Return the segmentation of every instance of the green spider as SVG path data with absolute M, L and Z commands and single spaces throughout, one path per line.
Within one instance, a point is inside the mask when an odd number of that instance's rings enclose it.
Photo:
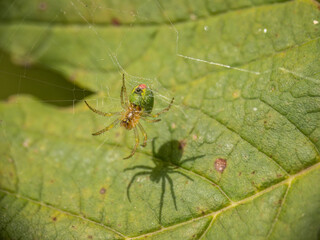
M 129 130 L 133 129 L 135 137 L 135 144 L 133 149 L 130 155 L 123 159 L 128 159 L 134 155 L 139 144 L 139 135 L 138 130 L 139 128 L 144 137 L 144 141 L 142 145 L 144 148 L 147 143 L 147 134 L 139 121 L 141 119 L 147 122 L 158 122 L 162 119 L 147 119 L 150 118 L 156 118 L 163 113 L 169 110 L 174 100 L 173 97 L 168 107 L 156 114 L 151 114 L 153 108 L 154 102 L 154 98 L 152 90 L 144 84 L 141 84 L 133 88 L 128 100 L 125 84 L 125 77 L 123 73 L 123 83 L 120 96 L 121 100 L 121 105 L 124 110 L 120 112 L 106 113 L 98 110 L 92 107 L 85 101 L 85 102 L 89 109 L 96 113 L 100 115 L 110 117 L 108 116 L 119 115 L 121 117 L 117 119 L 105 128 L 99 131 L 92 134 L 92 135 L 96 136 L 101 134 L 109 130 L 114 127 L 118 124 L 123 127 Z

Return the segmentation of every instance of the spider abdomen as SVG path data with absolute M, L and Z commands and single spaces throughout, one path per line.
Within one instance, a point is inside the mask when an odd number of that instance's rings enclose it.
M 154 98 L 152 90 L 149 88 L 144 84 L 140 84 L 133 89 L 129 97 L 129 99 L 130 103 L 140 107 L 146 113 L 151 113 L 154 103 Z

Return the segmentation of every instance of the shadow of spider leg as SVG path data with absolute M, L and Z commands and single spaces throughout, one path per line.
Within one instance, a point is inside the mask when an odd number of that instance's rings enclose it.
M 145 166 L 141 165 L 136 165 L 138 166 L 135 166 L 131 168 L 127 168 L 123 171 L 127 171 L 136 169 L 140 168 L 141 169 L 151 170 L 149 171 L 142 171 L 134 174 L 129 183 L 127 187 L 127 197 L 130 202 L 131 202 L 130 193 L 130 189 L 136 178 L 140 176 L 146 175 L 150 175 L 152 171 L 152 167 Z
M 171 194 L 174 202 L 175 209 L 177 210 L 176 197 L 175 198 L 174 187 L 173 180 L 171 178 L 168 173 L 176 173 L 181 175 L 192 181 L 193 181 L 193 179 L 187 175 L 181 172 L 175 170 L 169 169 L 168 169 L 167 173 L 164 177 L 163 181 L 165 182 L 165 178 L 167 179 L 170 185 Z M 164 193 L 164 188 L 163 191 Z
M 158 183 L 160 182 L 161 186 L 160 204 L 159 209 L 159 221 L 161 224 L 162 212 L 164 203 L 164 199 L 166 188 L 166 184 L 167 180 L 170 186 L 170 191 L 174 206 L 176 210 L 178 210 L 175 191 L 174 190 L 174 183 L 170 175 L 171 174 L 177 173 L 190 180 L 193 181 L 193 179 L 187 175 L 179 171 L 175 170 L 177 168 L 176 167 L 169 164 L 170 163 L 160 161 L 158 160 L 154 160 L 155 166 L 156 167 L 152 167 L 141 165 L 133 166 L 135 167 L 125 169 L 125 171 L 129 171 L 138 169 L 142 170 L 142 171 L 135 173 L 132 178 L 127 187 L 127 196 L 129 201 L 131 202 L 130 194 L 130 190 L 133 184 L 137 177 L 147 175 L 149 175 L 151 181 Z

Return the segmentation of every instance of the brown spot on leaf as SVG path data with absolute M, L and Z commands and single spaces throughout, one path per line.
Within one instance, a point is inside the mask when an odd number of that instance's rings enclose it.
M 232 94 L 233 98 L 238 98 L 240 95 L 240 91 L 238 90 L 234 91 Z
M 179 143 L 178 147 L 181 151 L 182 150 L 185 148 L 186 144 L 187 144 L 185 140 L 183 140 L 179 141 Z
M 52 179 L 51 178 L 50 183 L 53 183 L 56 182 Z
M 106 189 L 102 187 L 99 192 L 101 193 L 99 194 L 105 194 L 106 193 Z
M 121 25 L 120 21 L 118 20 L 120 19 L 114 18 L 111 19 L 111 23 L 113 26 L 117 26 Z
M 239 172 L 238 176 L 241 176 L 242 174 L 242 172 Z
M 77 76 L 77 72 L 75 72 L 71 74 L 69 78 L 70 81 L 74 82 L 76 80 Z
M 47 3 L 45 2 L 40 2 L 38 6 L 38 9 L 42 11 L 45 11 L 47 8 Z
M 23 141 L 23 145 L 26 149 L 27 148 L 30 146 L 30 139 L 25 139 L 24 143 Z
M 53 221 L 57 221 L 57 217 L 53 217 L 52 219 Z
M 227 161 L 226 159 L 218 158 L 217 160 L 216 158 L 214 165 L 215 163 L 215 168 L 218 172 L 223 173 L 223 172 L 227 166 Z
M 278 177 L 276 178 L 281 178 L 283 176 L 280 174 L 275 175 Z
M 199 207 L 197 207 L 197 211 L 201 213 L 203 216 L 205 213 L 205 211 Z
M 195 20 L 197 19 L 197 16 L 193 13 L 190 14 L 190 19 L 194 21 Z
M 255 169 L 254 172 L 253 170 L 251 174 L 255 175 L 254 174 L 256 173 Z
M 94 236 L 90 235 L 89 234 L 88 239 L 93 239 L 93 237 Z

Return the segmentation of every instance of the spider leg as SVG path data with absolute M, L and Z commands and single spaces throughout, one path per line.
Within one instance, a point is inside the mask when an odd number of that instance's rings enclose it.
M 143 117 L 141 119 L 147 122 L 152 123 L 161 121 L 161 119 L 147 119 Z
M 146 146 L 147 142 L 147 134 L 143 127 L 139 122 L 138 124 L 137 124 L 144 137 L 144 141 L 142 145 L 144 148 Z
M 126 109 L 128 107 L 129 103 L 126 89 L 125 82 L 125 76 L 123 73 L 123 85 L 122 85 L 120 97 L 121 97 L 121 104 L 124 109 Z
M 91 134 L 95 136 L 96 136 L 101 134 L 109 130 L 115 126 L 120 122 L 120 119 L 116 119 L 115 121 L 110 124 L 110 125 L 103 129 L 97 132 L 93 133 Z
M 134 155 L 139 144 L 139 136 L 138 131 L 136 127 L 133 128 L 135 137 L 135 142 L 136 142 L 133 149 L 131 153 L 128 157 L 123 158 L 123 159 L 127 159 L 133 156 Z
M 104 116 L 108 116 L 119 115 L 120 113 L 121 112 L 116 112 L 106 113 L 98 110 L 90 106 L 87 102 L 88 101 L 84 101 L 90 110 L 100 115 Z
M 155 118 L 162 114 L 163 113 L 169 111 L 169 109 L 170 109 L 172 104 L 173 104 L 174 99 L 173 97 L 168 107 L 164 109 L 156 114 L 147 114 L 146 116 L 152 117 Z

